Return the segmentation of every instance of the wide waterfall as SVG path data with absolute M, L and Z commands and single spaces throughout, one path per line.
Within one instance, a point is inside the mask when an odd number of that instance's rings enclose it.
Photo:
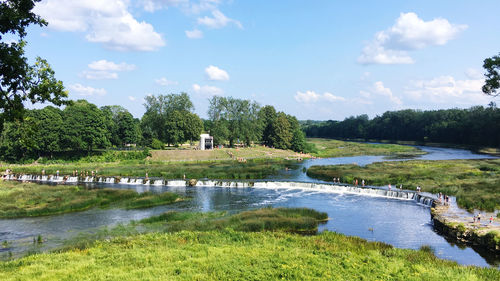
M 328 192 L 355 194 L 370 196 L 374 196 L 391 198 L 405 200 L 412 200 L 420 204 L 431 207 L 434 203 L 434 198 L 411 191 L 392 190 L 370 187 L 362 187 L 349 185 L 322 183 L 294 182 L 288 181 L 237 181 L 215 180 L 197 180 L 195 186 L 198 187 L 213 187 L 236 188 L 255 188 L 278 189 L 307 189 Z M 5 177 L 7 180 L 34 181 L 60 183 L 90 183 L 113 184 L 116 182 L 114 177 L 101 178 L 87 177 L 82 178 L 74 177 L 55 176 L 21 175 L 17 176 L 12 174 Z M 146 185 L 178 187 L 185 187 L 189 186 L 190 182 L 185 180 L 172 180 L 164 181 L 159 179 L 147 180 L 140 178 L 128 178 L 124 177 L 119 180 L 119 184 L 136 185 Z

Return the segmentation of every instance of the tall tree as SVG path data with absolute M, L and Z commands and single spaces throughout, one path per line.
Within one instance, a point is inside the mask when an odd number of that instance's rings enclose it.
M 0 117 L 7 120 L 17 119 L 21 120 L 24 112 L 24 103 L 28 101 L 32 103 L 45 102 L 50 102 L 56 105 L 68 104 L 67 93 L 64 89 L 62 82 L 56 79 L 53 71 L 47 61 L 37 57 L 34 65 L 30 65 L 24 53 L 24 48 L 27 42 L 23 40 L 27 34 L 26 29 L 29 25 L 33 24 L 43 26 L 48 25 L 42 18 L 32 12 L 36 2 L 41 0 L 5 0 L 0 2 L 0 40 L 8 33 L 12 34 L 20 40 L 12 43 L 0 42 Z
M 10 122 L 6 122 L 5 127 L 0 138 L 0 157 L 4 160 L 11 162 L 15 162 L 22 160 L 32 159 L 36 157 L 36 154 L 39 148 L 36 139 L 37 124 L 33 117 L 25 116 L 23 121 L 17 120 Z
M 184 129 L 184 135 L 185 141 L 189 141 L 191 144 L 195 141 L 199 140 L 200 139 L 200 135 L 203 130 L 203 123 L 199 116 L 193 113 L 189 112 L 184 112 L 185 116 L 184 117 L 185 121 L 183 131 Z
M 143 131 L 152 131 L 152 137 L 156 138 L 166 143 L 171 142 L 171 137 L 167 135 L 166 125 L 169 115 L 176 111 L 183 112 L 191 112 L 194 108 L 194 107 L 189 97 L 186 93 L 182 93 L 178 94 L 160 95 L 156 96 L 152 95 L 145 98 L 145 105 L 146 111 L 142 119 L 142 125 Z
M 94 105 L 84 100 L 78 100 L 72 105 L 66 107 L 63 112 L 64 128 L 65 134 L 63 140 L 66 146 L 71 149 L 78 151 L 87 151 L 89 154 L 93 149 L 100 148 L 104 148 L 110 145 L 110 143 L 107 137 L 105 118 L 101 110 Z
M 64 134 L 63 127 L 62 111 L 60 109 L 50 106 L 48 106 L 40 110 L 33 110 L 28 112 L 27 115 L 33 118 L 36 123 L 36 133 L 33 137 L 37 144 L 38 144 L 39 156 L 46 155 L 52 157 L 54 152 L 61 151 L 61 138 Z
M 483 68 L 488 72 L 485 74 L 486 79 L 485 84 L 482 88 L 483 92 L 488 95 L 496 96 L 500 94 L 498 91 L 500 88 L 500 53 L 499 55 L 488 58 L 484 60 Z
M 291 126 L 289 121 L 287 117 L 283 112 L 279 112 L 273 123 L 272 128 L 272 133 L 271 137 L 272 141 L 274 147 L 280 149 L 289 149 L 291 146 L 292 137 L 293 137 L 291 130 Z
M 261 125 L 262 129 L 262 143 L 267 146 L 272 146 L 272 138 L 271 140 L 272 132 L 272 127 L 274 120 L 277 116 L 275 108 L 273 106 L 267 105 L 262 108 L 259 112 L 259 124 Z
M 138 129 L 133 117 L 131 113 L 127 110 L 121 106 L 115 105 L 111 106 L 107 106 L 101 107 L 106 120 L 106 126 L 108 130 L 108 138 L 114 146 L 122 146 L 126 144 L 130 144 L 138 142 L 139 134 Z

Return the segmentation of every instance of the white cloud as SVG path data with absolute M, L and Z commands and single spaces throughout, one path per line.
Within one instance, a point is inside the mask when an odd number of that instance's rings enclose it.
M 477 69 L 473 68 L 470 68 L 465 71 L 465 75 L 470 79 L 480 79 L 484 77 L 482 72 Z
M 186 30 L 185 33 L 188 38 L 193 39 L 198 39 L 203 38 L 203 32 L 197 29 L 193 29 L 195 30 Z
M 81 96 L 92 96 L 97 95 L 102 96 L 106 94 L 107 93 L 105 89 L 101 88 L 95 88 L 88 86 L 84 86 L 78 83 L 67 86 L 71 92 L 74 92 Z
M 136 101 L 136 98 L 132 96 L 128 96 L 128 99 L 131 101 Z
M 170 7 L 178 7 L 186 13 L 191 14 L 198 14 L 202 12 L 207 11 L 215 10 L 221 2 L 221 0 L 200 0 L 196 2 L 188 0 L 140 0 L 139 5 L 143 7 L 143 9 L 149 12 L 153 12 L 158 10 L 167 9 Z
M 156 83 L 163 86 L 176 85 L 179 83 L 177 81 L 173 81 L 166 79 L 168 78 L 163 77 L 162 78 L 156 79 L 155 80 Z
M 214 86 L 210 86 L 206 85 L 205 86 L 201 86 L 197 84 L 193 84 L 192 87 L 192 88 L 195 93 L 200 94 L 206 96 L 223 95 L 223 90 Z
M 91 69 L 101 71 L 130 71 L 135 69 L 137 67 L 133 64 L 128 64 L 124 62 L 118 64 L 110 61 L 104 60 L 100 60 L 96 61 L 93 61 L 87 66 Z
M 36 5 L 34 12 L 40 15 L 49 22 L 49 28 L 61 31 L 80 32 L 84 32 L 87 40 L 91 42 L 102 43 L 106 48 L 123 51 L 154 51 L 165 45 L 165 42 L 161 35 L 155 31 L 152 25 L 143 21 L 138 21 L 128 10 L 130 1 L 126 0 L 109 0 L 105 1 L 95 0 L 74 0 L 70 1 L 62 0 L 44 0 Z
M 99 61 L 94 61 L 87 65 L 90 70 L 86 70 L 82 72 L 81 76 L 87 79 L 93 80 L 112 79 L 118 79 L 118 73 L 116 72 L 123 71 L 130 71 L 135 70 L 136 66 L 132 64 L 128 64 L 123 62 L 118 64 L 110 61 L 104 60 L 97 60 Z
M 303 92 L 297 91 L 296 95 L 294 97 L 297 102 L 302 103 L 313 103 L 319 101 L 337 102 L 338 101 L 346 101 L 346 99 L 342 97 L 338 96 L 336 96 L 328 92 L 323 93 L 322 95 L 317 93 L 313 91 L 309 91 Z
M 489 102 L 491 97 L 489 97 L 483 94 L 481 89 L 485 79 L 477 79 L 457 80 L 452 76 L 441 76 L 428 80 L 422 80 L 412 81 L 409 86 L 406 87 L 405 94 L 414 101 L 421 102 L 428 102 L 441 104 L 469 106 L 480 104 L 485 104 Z
M 411 50 L 421 49 L 428 46 L 439 45 L 443 45 L 457 36 L 462 31 L 466 29 L 468 25 L 453 24 L 442 18 L 437 18 L 430 21 L 425 21 L 419 18 L 417 14 L 411 12 L 409 13 L 401 13 L 395 24 L 387 30 L 381 31 L 376 33 L 373 40 L 366 44 L 360 57 L 358 57 L 358 62 L 364 64 L 410 64 L 415 62 L 406 51 Z
M 157 10 L 166 9 L 169 7 L 173 6 L 177 6 L 181 4 L 185 4 L 189 3 L 189 0 L 139 0 L 139 4 L 143 6 L 144 10 L 148 11 L 149 12 L 153 12 Z
M 323 99 L 330 102 L 343 101 L 347 100 L 346 99 L 342 97 L 333 95 L 333 94 L 326 92 L 323 95 Z
M 118 78 L 118 74 L 116 72 L 100 71 L 83 71 L 82 74 L 83 77 L 90 80 L 95 80 L 112 79 L 116 79 Z
M 211 65 L 206 68 L 205 67 L 205 72 L 209 80 L 224 81 L 230 80 L 229 79 L 229 74 L 224 70 L 212 65 Z
M 378 81 L 374 83 L 373 88 L 373 93 L 383 96 L 388 97 L 391 102 L 397 105 L 402 105 L 402 102 L 400 98 L 394 95 L 393 94 L 390 88 L 386 88 L 383 83 L 384 82 Z
M 243 28 L 242 24 L 238 21 L 227 17 L 221 12 L 218 10 L 213 10 L 211 13 L 213 17 L 210 17 L 206 16 L 202 18 L 198 18 L 197 21 L 198 24 L 203 25 L 209 28 L 216 29 L 218 29 L 224 27 L 229 24 L 232 23 L 238 27 Z
M 189 4 L 185 10 L 189 13 L 194 14 L 199 14 L 205 11 L 209 11 L 216 10 L 218 6 L 221 2 L 221 0 L 201 0 L 197 3 L 189 3 Z

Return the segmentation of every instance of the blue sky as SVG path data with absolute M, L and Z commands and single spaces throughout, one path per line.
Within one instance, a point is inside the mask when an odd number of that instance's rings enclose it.
M 412 108 L 419 109 L 464 108 L 476 105 L 485 105 L 495 100 L 482 94 L 480 89 L 483 82 L 482 60 L 500 53 L 500 29 L 498 23 L 498 1 L 304 1 L 144 0 L 140 1 L 118 0 L 42 0 L 35 10 L 49 22 L 48 28 L 33 27 L 29 29 L 27 53 L 30 59 L 39 56 L 47 59 L 67 88 L 72 99 L 86 99 L 100 106 L 115 104 L 122 105 L 139 118 L 144 112 L 143 99 L 146 95 L 186 92 L 191 96 L 199 115 L 206 116 L 208 98 L 214 94 L 256 100 L 262 105 L 270 104 L 301 119 L 341 119 L 353 115 L 368 114 L 371 118 L 388 110 Z

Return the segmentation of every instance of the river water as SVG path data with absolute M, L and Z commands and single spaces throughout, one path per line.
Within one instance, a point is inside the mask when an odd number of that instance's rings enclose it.
M 274 188 L 234 187 L 203 187 L 165 186 L 118 184 L 92 184 L 94 185 L 136 189 L 139 193 L 147 190 L 157 192 L 171 191 L 194 199 L 169 205 L 137 210 L 111 209 L 107 210 L 97 209 L 74 213 L 43 217 L 0 220 L 0 241 L 8 241 L 8 247 L 0 248 L 0 255 L 6 255 L 8 250 L 18 256 L 33 250 L 41 251 L 61 246 L 65 240 L 73 238 L 82 233 L 93 232 L 104 227 L 111 227 L 160 214 L 168 210 L 215 211 L 224 210 L 234 212 L 267 206 L 286 207 L 308 207 L 327 213 L 331 220 L 320 226 L 320 231 L 326 230 L 339 232 L 348 235 L 358 236 L 371 241 L 380 241 L 402 248 L 417 249 L 424 245 L 431 245 L 438 257 L 456 261 L 461 264 L 498 267 L 500 263 L 499 259 L 479 250 L 449 242 L 445 238 L 434 231 L 430 217 L 429 207 L 407 200 L 334 192 L 328 190 L 304 189 L 283 186 Z M 313 165 L 357 164 L 364 165 L 381 161 L 397 161 L 393 159 L 386 159 L 382 156 L 357 156 L 349 157 L 305 160 L 297 165 L 297 169 L 285 171 L 278 177 L 273 177 L 272 180 L 282 179 L 307 182 L 319 182 L 308 177 L 302 170 Z M 417 159 L 435 160 L 495 158 L 487 155 L 479 155 L 466 150 L 428 147 L 418 147 L 429 153 Z M 47 241 L 40 246 L 33 245 L 33 237 L 41 236 Z

